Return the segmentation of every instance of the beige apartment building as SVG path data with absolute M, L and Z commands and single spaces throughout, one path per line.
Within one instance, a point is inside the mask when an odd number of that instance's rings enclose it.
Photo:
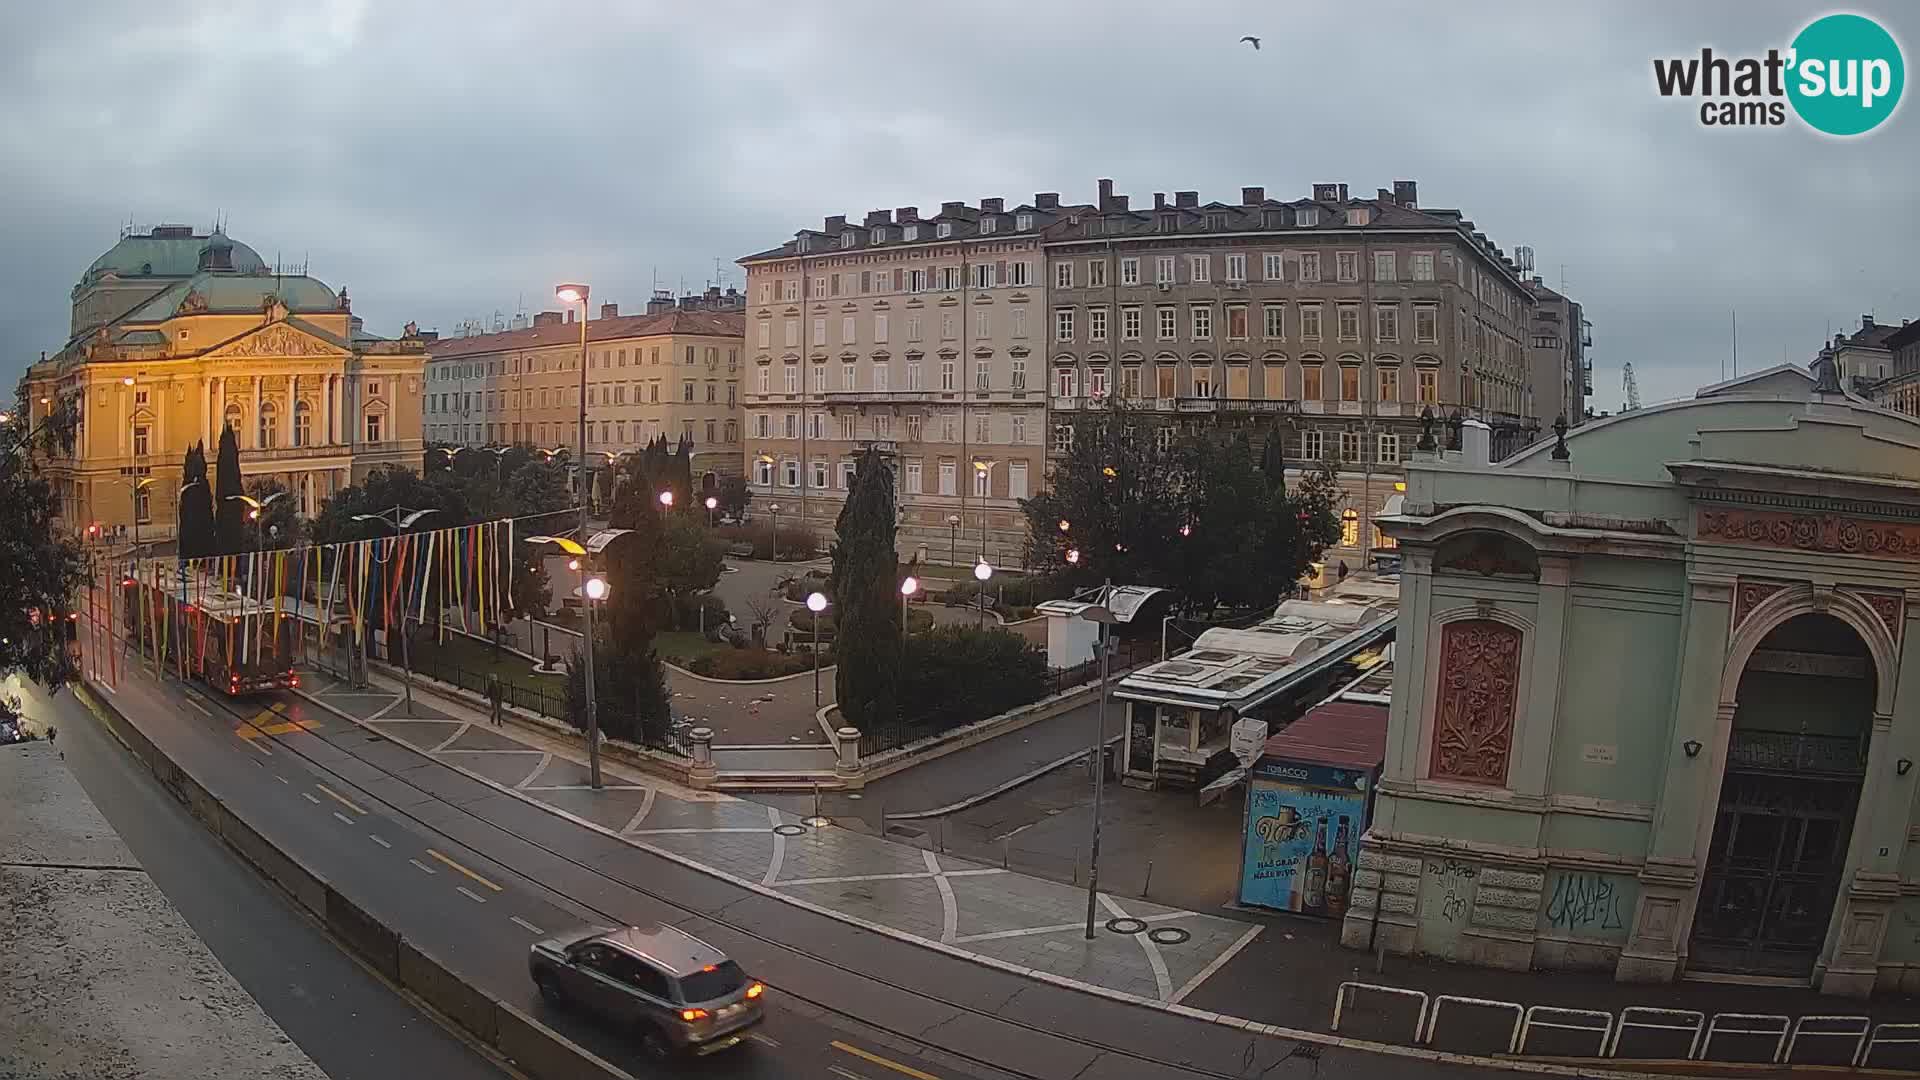
M 397 341 L 366 333 L 346 294 L 302 273 L 270 268 L 253 249 L 216 229 L 203 233 L 185 225 L 163 225 L 129 232 L 89 266 L 71 292 L 70 339 L 61 349 L 27 370 L 24 402 L 38 421 L 68 406 L 78 420 L 72 453 L 60 452 L 48 463 L 64 529 L 80 533 L 88 525 L 150 541 L 175 536 L 183 460 L 190 446 L 204 441 L 210 472 L 223 428 L 236 431 L 243 480 L 277 480 L 293 493 L 303 516 L 316 513 L 324 498 L 384 464 L 420 462 L 422 370 L 428 341 L 410 325 Z
M 1076 414 L 1118 394 L 1165 418 L 1168 433 L 1183 426 L 1248 427 L 1258 438 L 1283 437 L 1291 462 L 1337 460 L 1347 497 L 1341 542 L 1326 558 L 1359 567 L 1370 554 L 1393 544 L 1372 525 L 1404 483 L 1402 465 L 1419 439 L 1421 412 L 1479 418 L 1491 426 L 1496 457 L 1519 449 L 1553 422 L 1536 407 L 1528 342 L 1533 302 L 1516 266 L 1458 210 L 1420 208 L 1414 181 L 1400 181 L 1370 197 L 1351 197 L 1346 184 L 1318 183 L 1302 198 L 1270 198 L 1262 187 L 1244 187 L 1237 202 L 1201 202 L 1197 191 L 1180 191 L 1137 208 L 1102 179 L 1097 202 L 1058 209 L 1045 229 L 1049 443 L 1056 452 L 1071 446 Z
M 703 488 L 715 487 L 723 475 L 741 472 L 740 379 L 743 316 L 725 311 L 669 309 L 623 317 L 611 303 L 587 323 L 587 447 L 590 466 L 637 450 L 660 436 L 692 443 L 694 480 Z M 424 418 L 429 442 L 474 447 L 522 443 L 571 449 L 578 446 L 581 328 L 570 313 L 542 312 L 526 328 L 434 341 L 429 350 Z
M 744 392 L 746 458 L 757 512 L 776 506 L 829 536 L 851 480 L 857 453 L 876 445 L 895 459 L 901 557 L 969 564 L 983 555 L 997 566 L 1018 566 L 1024 556 L 1025 525 L 1018 501 L 1043 487 L 1046 450 L 1044 232 L 1059 216 L 1058 195 L 1043 194 L 1010 210 L 1001 198 L 946 203 L 924 219 L 916 206 L 873 211 L 856 223 L 836 214 L 778 247 L 739 259 L 748 277 L 747 350 L 750 370 Z
M 1563 415 L 1570 426 L 1577 426 L 1586 420 L 1587 399 L 1592 396 L 1592 363 L 1585 351 L 1592 345 L 1591 324 L 1585 319 L 1583 306 L 1544 284 L 1538 275 L 1527 281 L 1527 288 L 1534 300 L 1529 342 L 1536 413 L 1548 423 Z

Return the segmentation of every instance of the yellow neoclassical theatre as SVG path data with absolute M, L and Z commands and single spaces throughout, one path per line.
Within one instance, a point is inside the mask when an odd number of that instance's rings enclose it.
M 130 531 L 137 518 L 142 540 L 173 536 L 183 460 L 189 446 L 204 439 L 210 471 L 223 425 L 236 429 L 244 480 L 276 479 L 297 496 L 300 513 L 313 514 L 325 497 L 385 463 L 418 465 L 421 453 L 421 383 L 427 343 L 411 324 L 397 341 L 365 333 L 346 295 L 303 273 L 277 273 L 253 249 L 215 229 L 202 233 L 183 225 L 128 232 L 89 266 L 73 289 L 70 336 L 64 347 L 29 369 L 23 390 L 35 418 L 48 418 L 70 405 L 77 421 L 73 450 L 50 463 L 64 527 L 77 532 L 97 523 L 109 535 Z

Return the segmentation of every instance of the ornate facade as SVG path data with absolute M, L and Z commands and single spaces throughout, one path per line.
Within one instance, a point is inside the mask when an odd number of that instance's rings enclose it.
M 1403 512 L 1383 519 L 1405 560 L 1388 753 L 1375 816 L 1364 841 L 1343 940 L 1364 947 L 1375 930 L 1388 949 L 1499 967 L 1602 969 L 1625 981 L 1669 980 L 1689 972 L 1784 980 L 1849 995 L 1920 986 L 1920 941 L 1898 928 L 1920 922 L 1920 773 L 1920 660 L 1904 652 L 1920 609 L 1920 424 L 1785 366 L 1703 390 L 1697 398 L 1600 419 L 1497 465 L 1427 452 L 1410 464 Z
M 73 449 L 50 462 L 66 529 L 98 525 L 111 535 L 138 525 L 144 540 L 174 535 L 183 456 L 191 445 L 204 439 L 210 468 L 223 427 L 235 428 L 244 479 L 277 479 L 298 498 L 302 514 L 313 514 L 325 497 L 383 463 L 418 466 L 421 450 L 421 382 L 426 343 L 410 326 L 399 341 L 366 334 L 346 295 L 305 274 L 276 274 L 249 248 L 218 232 L 199 234 L 187 226 L 159 226 L 146 233 L 129 233 L 90 266 L 73 290 L 71 337 L 62 349 L 28 370 L 24 406 L 39 420 L 70 414 L 76 423 Z

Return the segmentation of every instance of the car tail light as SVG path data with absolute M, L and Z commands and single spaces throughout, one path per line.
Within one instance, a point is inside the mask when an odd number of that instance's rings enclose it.
M 680 1015 L 682 1020 L 688 1022 L 693 1022 L 706 1019 L 709 1014 L 705 1009 L 697 1008 L 683 1009 Z
M 760 998 L 764 992 L 764 986 L 759 983 L 752 983 L 746 990 L 745 995 L 747 999 L 751 1000 Z
M 299 681 L 297 675 L 289 675 L 289 686 L 296 688 L 299 686 Z

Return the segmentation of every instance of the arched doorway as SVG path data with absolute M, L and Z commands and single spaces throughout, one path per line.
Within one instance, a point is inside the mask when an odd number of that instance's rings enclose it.
M 1864 774 L 1875 703 L 1876 674 L 1868 647 L 1852 627 L 1830 614 L 1801 614 L 1773 628 L 1753 651 L 1741 676 L 1714 827 L 1687 958 L 1690 970 L 1801 978 L 1812 975 L 1837 901 Z

